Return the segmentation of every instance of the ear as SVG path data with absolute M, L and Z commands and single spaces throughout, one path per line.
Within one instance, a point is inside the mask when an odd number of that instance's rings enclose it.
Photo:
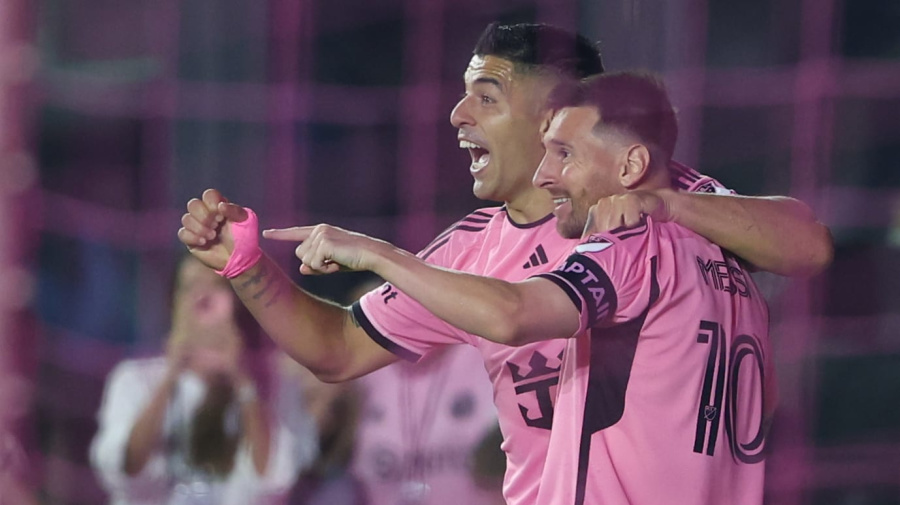
M 619 180 L 623 187 L 627 189 L 633 189 L 643 182 L 649 172 L 650 164 L 650 153 L 646 146 L 639 144 L 634 144 L 627 148 L 625 152 L 625 159 L 619 174 Z

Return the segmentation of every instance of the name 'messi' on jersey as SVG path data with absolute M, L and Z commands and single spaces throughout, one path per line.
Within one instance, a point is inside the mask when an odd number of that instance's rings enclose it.
M 747 298 L 752 297 L 746 277 L 747 273 L 736 258 L 726 253 L 722 260 L 715 260 L 696 256 L 696 262 L 701 276 L 706 285 L 714 289 Z

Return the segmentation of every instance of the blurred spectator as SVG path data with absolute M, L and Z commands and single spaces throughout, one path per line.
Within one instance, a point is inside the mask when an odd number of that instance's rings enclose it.
M 298 381 L 302 390 L 306 408 L 316 421 L 319 431 L 319 456 L 307 472 L 303 474 L 291 497 L 291 505 L 369 505 L 362 484 L 350 471 L 349 465 L 353 455 L 361 404 L 357 382 L 325 383 L 318 379 L 314 374 L 285 355 L 284 366 L 286 371 Z M 350 303 L 363 293 L 351 289 L 344 302 Z M 373 278 L 370 273 L 349 273 L 350 277 Z M 367 282 L 360 282 L 359 286 L 369 286 Z
M 295 382 L 279 377 L 275 355 L 259 350 L 258 329 L 250 325 L 228 282 L 188 255 L 179 264 L 173 297 L 172 325 L 164 356 L 123 361 L 109 374 L 98 419 L 99 428 L 90 449 L 90 459 L 114 505 L 137 504 L 182 504 L 251 505 L 283 503 L 300 470 L 311 462 L 317 450 L 315 428 L 311 417 L 303 410 L 301 394 Z
M 319 432 L 319 456 L 302 476 L 291 496 L 291 505 L 366 505 L 361 483 L 349 472 L 348 466 L 352 456 L 359 413 L 360 400 L 354 381 L 332 384 L 322 382 L 311 372 L 286 356 L 283 362 L 287 375 L 292 375 L 301 386 L 306 407 L 316 422 Z
M 434 351 L 424 356 L 418 363 L 398 362 L 367 375 L 357 380 L 363 402 L 351 469 L 364 485 L 370 505 L 443 505 L 450 503 L 481 505 L 503 503 L 501 491 L 502 471 L 499 480 L 474 475 L 473 471 L 483 468 L 482 464 L 474 464 L 476 457 L 490 459 L 491 450 L 503 460 L 498 439 L 483 448 L 481 443 L 489 437 L 498 424 L 491 385 L 479 353 L 473 347 L 458 345 Z M 362 285 L 353 293 L 353 300 L 379 285 L 373 282 Z

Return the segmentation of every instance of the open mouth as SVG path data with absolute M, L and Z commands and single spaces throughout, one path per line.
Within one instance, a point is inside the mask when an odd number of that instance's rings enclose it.
M 466 140 L 460 140 L 459 144 L 459 148 L 468 150 L 472 159 L 471 171 L 478 171 L 488 164 L 490 160 L 490 151 L 487 149 L 473 142 Z
M 554 196 L 552 200 L 554 204 L 554 212 L 559 218 L 559 214 L 565 210 L 563 209 L 571 209 L 571 197 Z

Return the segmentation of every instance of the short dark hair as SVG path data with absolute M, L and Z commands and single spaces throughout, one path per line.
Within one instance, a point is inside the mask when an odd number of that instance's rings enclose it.
M 606 74 L 589 78 L 579 83 L 563 82 L 552 91 L 549 100 L 549 106 L 553 111 L 568 107 L 591 106 L 598 110 L 600 119 L 594 128 L 595 133 L 610 128 L 635 136 L 651 150 L 651 161 L 666 164 L 671 160 L 677 139 L 678 129 L 675 111 L 670 101 L 664 84 L 660 77 L 650 72 L 628 71 Z
M 570 78 L 581 79 L 594 75 L 601 74 L 604 70 L 598 46 L 583 36 L 557 27 L 545 24 L 501 24 L 494 22 L 487 26 L 475 46 L 473 54 L 479 56 L 496 56 L 510 61 L 517 65 L 517 70 L 534 71 L 550 69 Z

